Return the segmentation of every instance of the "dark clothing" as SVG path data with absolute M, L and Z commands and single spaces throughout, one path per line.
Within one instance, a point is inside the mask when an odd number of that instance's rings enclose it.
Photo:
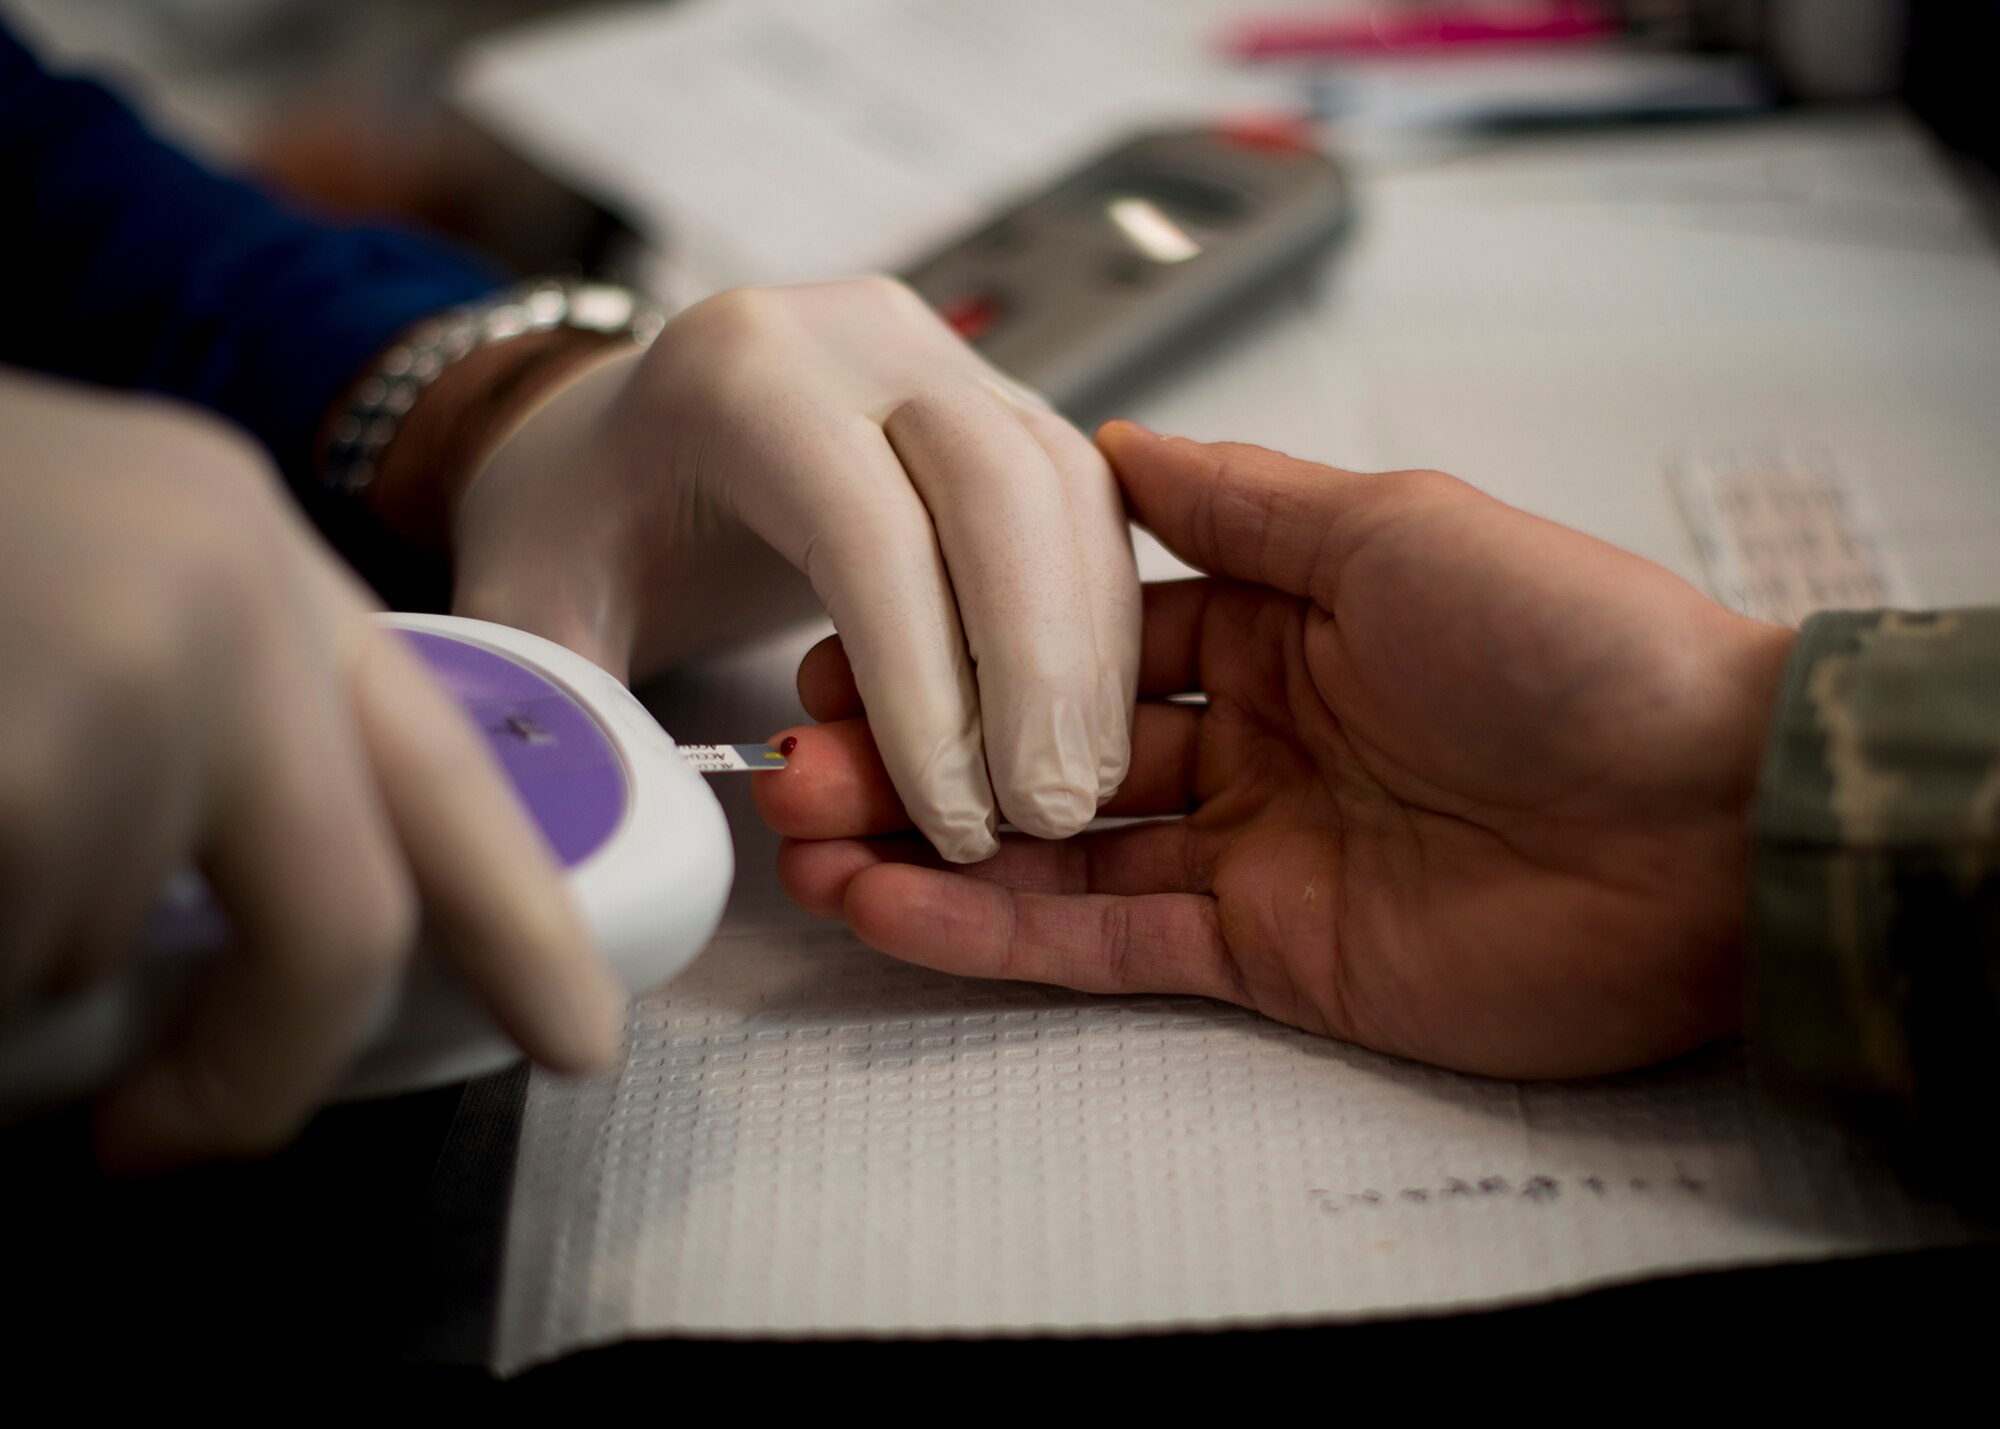
M 1834 1113 L 1955 1172 L 1980 1171 L 1995 1155 L 1992 1109 L 2000 1098 L 2000 610 L 1931 613 L 1837 612 L 1806 621 L 1787 670 L 1754 817 L 1755 848 L 1748 930 L 1752 977 L 1751 1040 L 1766 1078 L 1787 1099 Z
M 430 239 L 378 227 L 340 226 L 301 216 L 250 185 L 217 175 L 151 134 L 121 102 L 93 82 L 50 75 L 0 23 L 0 193 L 7 195 L 7 221 L 0 228 L 0 269 L 8 288 L 0 324 L 0 362 L 178 397 L 214 411 L 258 435 L 295 484 L 309 472 L 317 432 L 330 406 L 395 333 L 426 313 L 488 293 L 502 277 L 486 263 Z

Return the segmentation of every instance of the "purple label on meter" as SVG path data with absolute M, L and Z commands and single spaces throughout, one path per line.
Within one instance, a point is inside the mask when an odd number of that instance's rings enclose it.
M 427 632 L 402 632 L 439 681 L 478 726 L 551 847 L 566 867 L 581 863 L 605 843 L 623 818 L 628 793 L 624 765 L 595 719 L 563 689 L 507 657 L 444 635 Z M 189 875 L 175 879 L 151 912 L 141 943 L 151 954 L 164 957 L 212 950 L 226 944 L 230 925 L 200 879 Z
M 575 866 L 596 851 L 610 837 L 625 813 L 627 792 L 624 764 L 595 719 L 564 689 L 510 658 L 451 637 L 430 632 L 406 631 L 404 637 L 478 726 L 553 849 L 566 866 Z

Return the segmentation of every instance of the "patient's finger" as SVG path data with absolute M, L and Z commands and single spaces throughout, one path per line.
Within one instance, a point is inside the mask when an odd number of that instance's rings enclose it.
M 796 727 L 773 737 L 773 743 L 786 752 L 786 767 L 757 774 L 751 780 L 753 797 L 766 824 L 790 838 L 829 839 L 885 835 L 914 827 L 892 783 L 865 719 L 850 718 L 827 724 Z
M 1216 580 L 1203 578 L 1146 584 L 1142 589 L 1144 614 L 1142 651 L 1139 678 L 1139 694 L 1142 699 L 1200 691 L 1201 630 L 1213 596 L 1221 586 Z
M 1207 892 L 1217 841 L 1182 820 L 1091 831 L 1057 842 L 1022 835 L 1004 835 L 999 853 L 975 865 L 951 866 L 973 877 L 1021 892 L 1132 895 L 1171 892 Z M 825 917 L 843 916 L 848 887 L 863 871 L 886 863 L 935 868 L 947 867 L 921 837 L 909 835 L 888 838 L 785 842 L 778 856 L 778 878 L 788 894 L 805 909 Z
M 796 727 L 773 737 L 776 743 L 792 742 L 785 769 L 756 775 L 752 794 L 766 823 L 784 836 L 800 839 L 871 837 L 907 831 L 912 825 L 882 763 L 865 720 L 849 719 L 821 725 Z M 1119 791 L 1099 813 L 1109 817 L 1151 817 L 1189 812 L 1195 805 L 1199 730 L 1204 712 L 1200 707 L 1149 702 L 1139 704 L 1134 728 L 1132 764 Z
M 864 870 L 889 861 L 942 862 L 924 840 L 912 835 L 891 839 L 786 840 L 780 847 L 775 864 L 779 881 L 787 896 L 806 911 L 825 918 L 842 918 L 845 891 L 856 875 Z
M 857 934 L 877 950 L 916 964 L 966 976 L 1046 982 L 1097 993 L 1171 992 L 1207 996 L 1247 1005 L 1247 996 L 1220 931 L 1214 899 L 1196 893 L 1161 893 L 1132 897 L 1019 892 L 971 875 L 883 863 L 856 874 L 846 891 L 845 912 Z
M 1100 812 L 1107 817 L 1154 817 L 1190 813 L 1200 804 L 1199 765 L 1202 726 L 1207 712 L 1203 707 L 1142 700 L 1136 709 L 1131 767 L 1116 796 Z
M 863 713 L 863 703 L 841 638 L 834 634 L 814 645 L 803 658 L 797 676 L 797 689 L 802 704 L 811 718 L 822 723 L 855 717 Z

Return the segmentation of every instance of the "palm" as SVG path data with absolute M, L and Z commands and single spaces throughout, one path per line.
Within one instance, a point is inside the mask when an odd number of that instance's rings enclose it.
M 1661 568 L 1432 476 L 1339 477 L 1332 517 L 1289 509 L 1327 500 L 1281 457 L 1238 448 L 1279 473 L 1210 471 L 1183 496 L 1135 491 L 1132 503 L 1190 561 L 1261 582 L 1214 578 L 1148 590 L 1146 693 L 1201 693 L 1207 704 L 1144 702 L 1139 710 L 1133 775 L 1109 813 L 1186 815 L 1061 844 L 1022 844 L 978 871 L 1009 892 L 918 869 L 846 869 L 844 910 L 868 939 L 902 956 L 974 973 L 1045 977 L 1095 989 L 1201 990 L 1318 1031 L 1438 1063 L 1501 1075 L 1565 1075 L 1634 1065 L 1692 1047 L 1732 1024 L 1749 799 L 1775 670 L 1773 632 L 1726 613 Z M 807 896 L 836 855 L 796 855 L 790 881 Z M 1224 504 L 1212 493 L 1263 480 L 1259 501 Z
M 1708 609 L 1677 581 L 1571 534 L 1532 523 L 1540 542 L 1578 547 L 1550 568 L 1549 591 L 1535 591 L 1527 564 L 1482 562 L 1448 516 L 1414 522 L 1350 557 L 1329 611 L 1310 600 L 1225 582 L 1210 583 L 1199 632 L 1199 678 L 1210 705 L 1200 722 L 1189 833 L 1210 859 L 1220 927 L 1249 1003 L 1276 1018 L 1433 1061 L 1521 1075 L 1645 1061 L 1700 1040 L 1709 1009 L 1726 999 L 1742 870 L 1740 816 L 1755 762 L 1709 727 L 1716 676 L 1699 647 L 1682 648 L 1660 616 Z

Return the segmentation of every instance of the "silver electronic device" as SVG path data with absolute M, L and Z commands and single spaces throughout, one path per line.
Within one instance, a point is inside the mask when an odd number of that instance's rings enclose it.
M 1120 144 L 902 274 L 981 353 L 1082 424 L 1116 415 L 1113 405 L 1182 356 L 1255 310 L 1302 289 L 1349 227 L 1350 202 L 1341 172 L 1301 124 L 1266 123 L 1147 134 Z

